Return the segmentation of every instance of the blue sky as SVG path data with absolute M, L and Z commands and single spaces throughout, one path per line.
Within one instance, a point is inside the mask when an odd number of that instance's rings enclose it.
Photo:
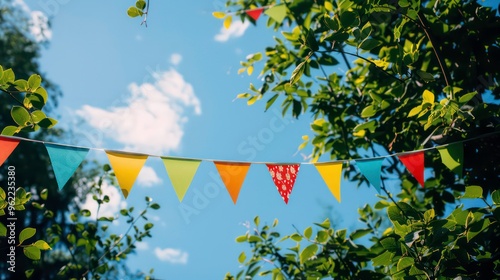
M 248 107 L 243 100 L 234 100 L 237 94 L 246 91 L 250 82 L 261 84 L 258 76 L 237 75 L 239 63 L 248 54 L 261 51 L 273 42 L 272 36 L 281 36 L 265 28 L 266 16 L 262 16 L 257 27 L 234 23 L 231 32 L 221 30 L 223 23 L 212 16 L 213 11 L 224 10 L 224 0 L 152 1 L 147 29 L 138 20 L 126 17 L 126 9 L 136 1 L 118 1 L 26 0 L 30 11 L 41 11 L 51 19 L 50 43 L 40 60 L 44 73 L 61 87 L 64 94 L 58 109 L 60 125 L 71 129 L 72 134 L 64 143 L 95 148 L 126 150 L 149 154 L 223 160 L 279 162 L 304 162 L 302 155 L 296 152 L 302 135 L 311 134 L 309 127 L 311 116 L 307 113 L 296 120 L 289 117 L 282 119 L 278 105 L 264 114 L 264 101 Z M 138 254 L 129 259 L 131 269 L 155 270 L 154 275 L 161 279 L 221 279 L 227 271 L 238 272 L 238 253 L 249 248 L 235 242 L 235 238 L 247 231 L 243 224 L 258 215 L 270 225 L 275 218 L 279 219 L 281 233 L 293 233 L 293 226 L 302 229 L 329 216 L 338 227 L 351 229 L 360 224 L 356 220 L 357 208 L 375 200 L 376 191 L 364 185 L 359 190 L 352 184 L 342 180 L 342 204 L 336 201 L 312 165 L 302 165 L 288 205 L 280 197 L 265 166 L 261 164 L 252 165 L 241 190 L 238 202 L 235 206 L 223 185 L 213 164 L 207 160 L 202 163 L 182 203 L 177 198 L 160 159 L 150 156 L 127 200 L 114 188 L 107 188 L 112 200 L 105 212 L 116 216 L 120 205 L 142 207 L 145 195 L 152 197 L 162 208 L 151 215 L 155 225 L 152 238 L 138 245 Z M 94 151 L 89 156 L 108 163 L 103 151 Z M 115 226 L 118 233 L 123 231 L 124 221 Z

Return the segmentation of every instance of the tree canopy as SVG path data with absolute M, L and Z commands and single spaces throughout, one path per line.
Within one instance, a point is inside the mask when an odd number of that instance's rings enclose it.
M 310 161 L 346 160 L 368 158 L 419 150 L 425 151 L 426 175 L 425 188 L 418 187 L 417 180 L 406 172 L 396 157 L 391 157 L 383 167 L 380 201 L 359 210 L 360 219 L 366 226 L 348 234 L 346 230 L 334 230 L 328 221 L 316 224 L 316 235 L 311 227 L 284 237 L 297 243 L 284 251 L 276 243 L 281 235 L 271 226 L 260 227 L 256 218 L 256 232 L 237 237 L 237 241 L 249 243 L 253 254 L 249 259 L 244 252 L 238 260 L 246 266 L 236 277 L 273 274 L 273 279 L 319 279 L 325 277 L 348 279 L 383 279 L 389 277 L 397 279 L 485 278 L 498 278 L 499 261 L 498 190 L 500 181 L 499 146 L 500 115 L 498 77 L 500 69 L 494 65 L 500 57 L 500 19 L 495 8 L 483 6 L 477 1 L 358 0 L 322 1 L 228 0 L 226 4 L 228 10 L 214 13 L 215 17 L 223 19 L 227 27 L 235 17 L 259 25 L 265 21 L 249 11 L 262 10 L 267 16 L 267 27 L 276 30 L 275 44 L 241 62 L 241 72 L 252 74 L 258 68 L 263 79 L 262 85 L 250 85 L 249 91 L 238 95 L 250 105 L 266 98 L 265 110 L 280 102 L 283 113 L 298 117 L 308 112 L 315 118 L 311 124 L 312 136 L 304 135 L 301 149 L 311 146 Z M 429 152 L 427 148 L 454 143 L 464 143 L 463 173 L 458 169 L 454 172 L 444 165 L 439 154 Z M 360 185 L 368 181 L 351 166 L 345 166 L 345 175 Z M 395 175 L 399 178 L 397 194 L 390 193 L 386 187 L 386 179 Z M 466 207 L 461 200 L 471 198 L 483 201 L 483 207 Z M 382 223 L 388 217 L 391 224 Z

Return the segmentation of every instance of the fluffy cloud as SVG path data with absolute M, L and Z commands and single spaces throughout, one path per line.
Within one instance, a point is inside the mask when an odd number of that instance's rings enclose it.
M 159 260 L 174 264 L 187 264 L 188 258 L 188 253 L 181 250 L 169 248 L 162 249 L 157 247 L 154 251 L 156 256 Z
M 26 14 L 28 18 L 27 18 L 29 22 L 28 26 L 30 33 L 37 42 L 48 40 L 52 39 L 52 32 L 49 26 L 48 17 L 43 12 L 39 11 L 32 11 L 29 7 L 24 0 L 14 0 L 13 5 L 20 7 Z
M 163 154 L 178 148 L 184 133 L 183 126 L 188 120 L 186 109 L 192 109 L 196 115 L 201 115 L 201 104 L 194 92 L 192 85 L 185 81 L 182 75 L 174 69 L 166 71 L 160 71 L 153 74 L 154 82 L 150 83 L 146 82 L 139 85 L 133 82 L 129 87 L 130 95 L 125 100 L 125 104 L 104 109 L 87 105 L 76 111 L 77 115 L 85 119 L 90 126 L 101 131 L 105 136 L 125 145 L 125 149 L 145 153 Z
M 234 21 L 228 29 L 224 28 L 226 27 L 221 27 L 219 33 L 215 35 L 214 39 L 217 41 L 221 42 L 225 42 L 232 38 L 240 37 L 245 33 L 246 29 L 250 26 L 250 22 L 248 21 L 243 22 L 239 21 Z
M 110 185 L 104 180 L 101 188 L 103 195 L 109 195 L 110 201 L 101 205 L 99 209 L 99 217 L 109 217 L 116 216 L 119 212 L 119 211 L 127 206 L 127 202 L 122 199 L 122 195 L 120 191 L 116 186 Z M 96 220 L 96 216 L 98 207 L 98 203 L 92 198 L 93 194 L 87 194 L 85 202 L 81 205 L 82 209 L 88 209 L 91 213 L 90 219 Z
M 135 245 L 138 251 L 139 250 L 149 250 L 149 244 L 146 242 L 136 242 Z
M 142 186 L 147 187 L 151 187 L 154 185 L 161 183 L 162 181 L 158 176 L 153 168 L 149 166 L 143 166 L 137 178 L 137 183 L 138 183 Z
M 180 65 L 179 64 L 182 60 L 182 56 L 180 54 L 176 53 L 175 53 L 170 56 L 170 63 L 176 66 L 176 65 Z

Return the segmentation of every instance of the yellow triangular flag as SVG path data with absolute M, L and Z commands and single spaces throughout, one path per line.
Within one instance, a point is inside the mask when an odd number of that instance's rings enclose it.
M 135 181 L 143 166 L 148 157 L 147 155 L 135 154 L 123 153 L 119 152 L 105 151 L 116 176 L 118 183 L 125 198 L 127 198 Z
M 232 199 L 234 204 L 236 204 L 240 190 L 245 178 L 250 166 L 250 163 L 223 162 L 214 162 L 217 169 L 221 178 L 225 185 Z
M 342 171 L 342 166 L 343 168 L 342 162 L 335 162 L 331 163 L 318 163 L 314 164 L 314 165 L 327 185 L 331 192 L 340 203 L 341 201 L 341 196 L 340 187 Z
M 182 201 L 187 190 L 188 189 L 201 162 L 201 160 L 181 159 L 166 158 L 162 158 L 165 167 L 168 175 L 171 181 L 173 187 L 178 197 L 179 201 L 183 202 Z

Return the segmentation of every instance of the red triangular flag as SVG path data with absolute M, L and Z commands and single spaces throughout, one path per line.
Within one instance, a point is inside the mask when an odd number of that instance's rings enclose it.
M 256 21 L 257 21 L 260 16 L 262 13 L 264 9 L 263 7 L 259 8 L 250 10 L 245 10 L 246 14 Z
M 406 154 L 398 156 L 401 162 L 405 165 L 408 170 L 416 179 L 420 184 L 423 188 L 425 183 L 424 176 L 424 152 L 422 151 L 420 152 L 413 153 L 409 154 Z
M 0 167 L 14 150 L 17 146 L 19 144 L 20 140 L 2 137 L 0 137 Z
M 289 196 L 292 191 L 300 166 L 299 164 L 291 165 L 282 165 L 266 164 L 268 168 L 272 178 L 276 186 L 278 191 L 286 204 L 288 204 Z

